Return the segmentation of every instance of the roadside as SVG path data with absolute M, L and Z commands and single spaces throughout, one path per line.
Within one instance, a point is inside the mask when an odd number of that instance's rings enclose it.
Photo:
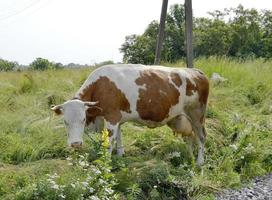
M 260 177 L 258 177 L 254 179 L 253 180 L 248 187 L 245 187 L 239 190 L 226 190 L 221 193 L 217 195 L 217 200 L 246 200 L 250 199 L 255 200 L 272 200 L 272 174 L 268 174 L 268 175 Z

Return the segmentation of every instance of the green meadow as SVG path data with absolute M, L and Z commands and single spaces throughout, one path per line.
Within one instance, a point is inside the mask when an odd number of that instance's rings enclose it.
M 266 61 L 261 59 L 253 60 L 242 60 L 213 57 L 209 58 L 200 58 L 195 61 L 195 66 L 204 71 L 209 78 L 215 71 L 228 80 L 219 84 L 211 83 L 208 107 L 206 114 L 206 128 L 208 133 L 206 146 L 205 163 L 200 169 L 190 157 L 185 144 L 182 139 L 176 138 L 167 127 L 163 127 L 152 129 L 130 122 L 122 126 L 123 141 L 125 148 L 125 156 L 121 158 L 115 155 L 109 156 L 103 149 L 99 133 L 89 136 L 85 133 L 83 149 L 79 152 L 72 152 L 66 145 L 67 136 L 62 117 L 54 115 L 50 108 L 51 104 L 58 104 L 73 97 L 75 93 L 94 68 L 68 69 L 38 71 L 0 72 L 0 199 L 6 200 L 17 199 L 148 199 L 197 199 L 214 199 L 216 193 L 225 188 L 238 188 L 254 177 L 271 173 L 272 169 L 272 61 Z M 163 64 L 168 66 L 185 67 L 184 61 L 173 64 Z M 86 188 L 80 187 L 86 183 Z

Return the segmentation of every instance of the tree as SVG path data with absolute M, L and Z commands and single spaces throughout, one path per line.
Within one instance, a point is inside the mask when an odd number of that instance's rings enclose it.
M 50 62 L 49 60 L 42 58 L 38 57 L 40 58 L 36 58 L 30 65 L 30 68 L 36 70 L 40 70 L 55 69 L 59 69 L 63 68 L 63 64 L 62 63 L 58 63 Z
M 199 18 L 195 20 L 195 42 L 194 46 L 196 58 L 198 56 L 210 56 L 214 55 L 221 56 L 228 55 L 231 45 L 232 35 L 232 31 L 230 25 L 227 24 L 222 20 L 218 18 L 214 19 L 203 18 Z
M 10 71 L 16 69 L 14 68 L 18 66 L 18 63 L 17 62 L 13 62 L 2 59 L 0 59 L 0 71 Z
M 271 58 L 272 56 L 272 21 L 272 11 L 268 10 L 264 10 L 261 15 L 262 23 L 261 25 L 263 30 L 262 41 L 263 42 L 261 42 L 263 46 L 262 53 L 262 57 L 269 58 Z
M 195 57 L 204 56 L 226 56 L 242 58 L 253 58 L 257 57 L 272 58 L 272 11 L 266 10 L 258 11 L 255 9 L 246 9 L 241 5 L 236 8 L 225 9 L 222 11 L 209 12 L 210 16 L 209 18 L 194 18 L 194 49 Z M 168 62 L 174 62 L 185 57 L 185 48 L 184 43 L 185 39 L 184 35 L 185 31 L 185 15 L 183 5 L 177 5 L 177 4 L 170 7 L 170 12 L 167 14 L 165 28 L 165 37 L 162 49 L 161 60 Z M 135 63 L 152 64 L 155 56 L 156 39 L 158 31 L 158 21 L 153 21 L 148 26 L 144 33 L 141 35 L 133 35 L 127 36 L 120 50 L 123 54 L 123 62 Z
M 36 70 L 45 70 L 50 68 L 50 62 L 46 59 L 41 58 L 37 58 L 30 64 L 30 68 Z
M 234 15 L 233 19 L 231 19 L 229 23 L 230 23 L 231 28 L 233 31 L 230 49 L 229 54 L 230 56 L 243 57 L 253 56 L 256 57 L 260 57 L 262 53 L 262 47 L 261 40 L 262 36 L 261 23 L 261 17 L 257 10 L 255 9 L 244 9 L 244 7 L 240 5 L 236 8 L 232 9 L 230 9 L 230 14 Z
M 159 25 L 157 21 L 152 21 L 142 35 L 134 35 L 126 36 L 125 41 L 122 45 L 120 49 L 121 53 L 123 53 L 123 61 L 126 63 L 132 63 L 153 64 L 155 56 L 156 41 L 158 30 Z M 184 49 L 184 9 L 182 5 L 174 5 L 170 7 L 170 12 L 167 14 L 165 28 L 165 33 L 163 46 L 162 48 L 161 59 L 165 61 L 173 62 L 185 55 Z
M 51 63 L 54 69 L 60 69 L 64 68 L 64 65 L 63 64 L 58 62 L 59 63 L 52 63 L 54 62 Z

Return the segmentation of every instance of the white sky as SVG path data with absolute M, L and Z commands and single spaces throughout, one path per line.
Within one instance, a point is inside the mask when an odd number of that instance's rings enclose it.
M 120 61 L 123 59 L 119 49 L 124 41 L 126 35 L 142 33 L 150 22 L 155 19 L 159 20 L 161 8 L 162 0 L 0 0 L 0 57 L 9 60 L 17 61 L 21 64 L 28 64 L 38 57 L 46 58 L 52 61 L 61 62 L 66 64 L 71 62 L 85 64 L 90 64 L 107 60 Z M 196 16 L 207 16 L 206 11 L 212 11 L 216 9 L 222 10 L 223 8 L 236 7 L 241 4 L 247 8 L 268 9 L 272 9 L 272 0 L 192 0 L 193 4 L 193 14 Z M 178 2 L 184 4 L 184 0 L 169 0 L 169 6 Z

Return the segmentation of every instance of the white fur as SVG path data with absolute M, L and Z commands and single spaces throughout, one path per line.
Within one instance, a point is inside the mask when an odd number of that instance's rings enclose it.
M 82 135 L 84 130 L 86 117 L 86 110 L 87 108 L 83 102 L 79 100 L 70 100 L 61 105 L 58 106 L 61 107 L 62 113 L 63 114 L 68 136 L 68 145 L 70 146 L 74 143 L 81 143 L 83 142 Z
M 107 65 L 99 68 L 92 72 L 85 82 L 77 92 L 75 97 L 80 98 L 80 94 L 91 84 L 103 76 L 107 77 L 124 93 L 130 104 L 131 113 L 122 112 L 122 118 L 120 122 L 121 123 L 128 121 L 138 121 L 145 124 L 149 124 L 151 122 L 141 120 L 138 113 L 136 109 L 137 102 L 139 95 L 139 88 L 144 89 L 146 88 L 145 84 L 140 86 L 135 83 L 135 80 L 140 77 L 140 71 L 150 69 L 157 69 L 169 73 L 168 80 L 174 87 L 178 89 L 180 93 L 179 102 L 178 104 L 170 108 L 169 117 L 159 124 L 164 124 L 172 118 L 184 111 L 183 109 L 184 105 L 194 101 L 198 98 L 198 94 L 196 92 L 191 96 L 186 96 L 186 77 L 190 79 L 194 85 L 191 75 L 187 71 L 187 69 L 179 68 L 174 68 L 159 66 L 148 66 L 136 64 L 120 64 L 118 65 Z M 178 88 L 172 81 L 170 75 L 171 71 L 179 74 L 182 80 L 182 85 Z

